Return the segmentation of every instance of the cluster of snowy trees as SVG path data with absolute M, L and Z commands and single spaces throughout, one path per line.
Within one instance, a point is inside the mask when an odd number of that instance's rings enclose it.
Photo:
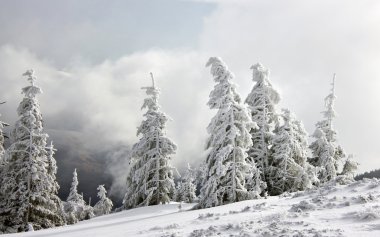
M 325 99 L 324 119 L 316 124 L 316 130 L 313 134 L 314 141 L 308 146 L 308 136 L 301 121 L 297 120 L 294 114 L 287 109 L 283 109 L 279 112 L 277 106 L 280 100 L 279 94 L 273 86 L 269 78 L 269 70 L 259 63 L 252 66 L 252 78 L 255 84 L 251 92 L 243 103 L 232 80 L 234 76 L 228 69 L 225 63 L 219 58 L 211 57 L 205 66 L 211 66 L 211 73 L 216 84 L 210 95 L 209 105 L 211 109 L 218 109 L 207 129 L 209 136 L 206 148 L 210 151 L 202 167 L 202 187 L 197 208 L 205 208 L 268 195 L 277 195 L 287 192 L 292 192 L 304 190 L 332 181 L 342 184 L 353 181 L 355 171 L 358 165 L 350 155 L 347 159 L 342 147 L 337 143 L 337 134 L 332 125 L 335 114 L 334 110 L 335 92 L 335 74 L 331 92 Z M 340 172 L 339 166 L 343 167 Z
M 55 227 L 73 223 L 94 216 L 94 211 L 97 215 L 108 214 L 112 207 L 112 203 L 105 195 L 105 190 L 103 186 L 99 186 L 99 195 L 100 201 L 95 205 L 94 209 L 84 203 L 82 196 L 77 193 L 77 187 L 78 183 L 75 171 L 73 183 L 67 202 L 63 202 L 57 195 L 59 186 L 56 180 L 57 168 L 56 161 L 54 155 L 56 150 L 52 143 L 47 145 L 48 134 L 44 132 L 43 121 L 38 100 L 37 95 L 42 93 L 41 88 L 36 85 L 36 77 L 33 70 L 28 70 L 23 74 L 31 84 L 21 89 L 24 97 L 17 109 L 19 118 L 16 122 L 10 135 L 10 145 L 6 150 L 3 145 L 4 141 L 3 127 L 9 125 L 0 121 L 0 180 L 1 184 L 0 191 L 0 233 L 8 233 Z
M 158 102 L 160 90 L 156 85 L 151 73 L 152 85 L 142 88 L 148 96 L 143 101 L 144 118 L 137 130 L 138 141 L 134 144 L 128 157 L 129 161 L 126 183 L 127 188 L 123 200 L 123 206 L 118 210 L 168 203 L 172 201 L 192 203 L 197 202 L 196 208 L 206 208 L 251 199 L 310 189 L 328 182 L 347 183 L 352 181 L 358 164 L 349 155 L 347 159 L 342 147 L 337 143 L 337 133 L 333 128 L 335 92 L 335 75 L 331 93 L 325 99 L 324 119 L 317 122 L 312 144 L 308 145 L 308 135 L 301 121 L 289 110 L 276 108 L 281 98 L 269 79 L 269 70 L 259 63 L 252 66 L 252 78 L 255 83 L 252 90 L 244 101 L 241 97 L 233 80 L 234 76 L 220 58 L 211 57 L 205 67 L 211 67 L 211 72 L 215 85 L 209 96 L 208 107 L 217 111 L 207 128 L 209 136 L 206 142 L 207 157 L 198 169 L 192 169 L 189 164 L 181 178 L 175 182 L 174 175 L 177 171 L 171 164 L 172 157 L 176 152 L 177 146 L 166 134 L 166 124 L 170 119 L 161 109 Z M 54 156 L 56 151 L 52 143 L 47 145 L 48 134 L 44 132 L 42 117 L 37 97 L 42 91 L 36 84 L 36 78 L 32 69 L 24 73 L 30 84 L 22 89 L 24 96 L 17 110 L 19 117 L 11 133 L 9 147 L 4 150 L 4 140 L 3 127 L 9 125 L 0 121 L 0 231 L 5 233 L 47 228 L 75 223 L 82 220 L 110 213 L 113 206 L 103 185 L 98 186 L 99 202 L 93 207 L 86 204 L 82 195 L 78 193 L 78 176 L 74 169 L 72 185 L 67 200 L 62 202 L 57 195 L 59 186 L 56 180 L 57 168 Z
M 151 87 L 143 87 L 149 97 L 145 99 L 142 109 L 148 109 L 136 134 L 141 138 L 132 148 L 127 175 L 127 190 L 123 202 L 123 209 L 167 203 L 172 200 L 179 202 L 198 202 L 195 208 L 206 208 L 244 200 L 309 189 L 331 181 L 341 183 L 352 182 L 358 164 L 350 157 L 346 158 L 344 151 L 337 142 L 336 133 L 331 123 L 335 115 L 334 108 L 335 92 L 334 85 L 331 93 L 325 99 L 324 119 L 316 124 L 316 131 L 313 135 L 314 141 L 309 146 L 308 135 L 301 121 L 288 109 L 279 110 L 277 107 L 281 97 L 269 79 L 269 70 L 259 63 L 252 66 L 254 86 L 247 98 L 243 101 L 237 91 L 237 87 L 233 82 L 233 75 L 222 60 L 216 57 L 211 57 L 205 66 L 211 67 L 211 73 L 216 84 L 210 94 L 208 106 L 217 111 L 207 128 L 209 136 L 206 143 L 207 157 L 197 171 L 189 167 L 174 186 L 173 168 L 170 164 L 171 156 L 176 152 L 176 146 L 165 134 L 165 125 L 169 118 L 160 109 L 158 102 L 159 89 L 155 85 L 153 77 Z M 200 194 L 196 197 L 197 187 Z

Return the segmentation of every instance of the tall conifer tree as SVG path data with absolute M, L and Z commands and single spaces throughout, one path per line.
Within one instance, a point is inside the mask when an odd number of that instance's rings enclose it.
M 200 201 L 198 205 L 199 208 L 206 208 L 244 200 L 252 198 L 253 190 L 246 190 L 246 180 L 255 174 L 249 174 L 250 168 L 246 161 L 247 155 L 246 151 L 252 144 L 251 137 L 249 131 L 255 128 L 256 124 L 252 122 L 248 112 L 236 90 L 236 85 L 232 82 L 233 76 L 223 61 L 219 58 L 211 57 L 205 66 L 211 66 L 211 73 L 216 83 L 213 90 L 210 94 L 208 104 L 211 109 L 216 109 L 217 113 L 212 119 L 207 129 L 209 136 L 206 147 L 209 151 L 205 164 L 203 185 L 201 192 Z
M 0 168 L 1 170 L 2 169 L 2 165 L 4 164 L 5 160 L 5 156 L 4 141 L 5 135 L 4 137 L 3 128 L 6 126 L 8 126 L 8 124 L 4 122 L 3 123 L 0 119 Z M 5 103 L 3 102 L 1 103 L 0 104 L 0 105 Z M 0 116 L 1 118 L 1 113 Z M 0 172 L 2 171 L 0 170 Z
M 3 122 L 0 119 L 0 187 L 3 186 L 3 175 L 5 164 L 5 155 L 4 142 L 5 136 L 3 132 L 3 128 L 8 125 L 7 123 Z M 5 196 L 4 196 L 2 188 L 0 188 L 0 207 L 1 209 L 1 204 L 4 199 Z M 0 105 L 5 103 L 3 101 Z M 1 113 L 0 115 L 1 117 Z
M 135 207 L 162 204 L 167 203 L 173 199 L 174 189 L 173 168 L 170 163 L 172 154 L 175 154 L 177 147 L 172 140 L 166 136 L 165 126 L 169 118 L 165 113 L 161 112 L 158 101 L 160 90 L 156 87 L 153 75 L 151 73 L 152 82 L 152 86 L 142 88 L 149 97 L 145 99 L 142 108 L 148 110 L 144 115 L 145 119 L 142 122 L 137 131 L 137 135 L 141 135 L 140 139 L 132 148 L 130 159 L 130 165 L 127 177 L 127 191 L 123 200 L 123 204 L 126 209 Z
M 85 202 L 82 195 L 78 193 L 78 186 L 79 182 L 78 180 L 77 173 L 76 169 L 74 169 L 72 183 L 70 189 L 69 195 L 67 198 L 67 202 L 71 202 L 77 204 L 85 206 Z
M 339 164 L 345 156 L 344 150 L 342 148 L 337 142 L 337 133 L 333 127 L 333 120 L 336 116 L 336 113 L 334 109 L 334 105 L 336 97 L 335 92 L 335 73 L 334 75 L 332 85 L 331 93 L 325 98 L 325 106 L 326 110 L 322 112 L 324 116 L 324 120 L 317 122 L 315 131 L 312 136 L 316 139 L 311 143 L 310 147 L 313 157 L 309 159 L 310 163 L 319 169 L 319 178 L 322 183 L 329 181 L 335 178 L 338 174 L 338 168 Z
M 245 102 L 250 110 L 252 121 L 257 123 L 258 127 L 251 129 L 250 133 L 252 137 L 252 143 L 253 143 L 248 152 L 248 159 L 252 168 L 258 167 L 262 179 L 265 183 L 263 189 L 263 191 L 266 187 L 267 177 L 267 172 L 269 163 L 269 147 L 272 143 L 273 137 L 273 129 L 277 126 L 278 120 L 275 106 L 278 104 L 280 100 L 279 94 L 273 87 L 269 79 L 269 70 L 265 68 L 262 64 L 258 63 L 251 67 L 252 71 L 253 81 L 256 82 L 252 90 L 245 100 Z
M 55 193 L 51 191 L 52 187 L 47 169 L 48 165 L 47 153 L 45 149 L 48 135 L 43 131 L 43 122 L 37 98 L 36 96 L 43 92 L 36 84 L 36 78 L 33 70 L 29 70 L 22 75 L 27 77 L 30 85 L 21 89 L 24 97 L 17 110 L 20 119 L 16 123 L 12 134 L 13 142 L 8 151 L 9 155 L 4 171 L 4 177 L 2 189 L 6 196 L 3 201 L 0 211 L 3 225 L 2 228 L 4 232 L 13 232 L 26 231 L 31 225 L 35 229 L 48 228 L 61 225 L 64 223 L 59 200 Z

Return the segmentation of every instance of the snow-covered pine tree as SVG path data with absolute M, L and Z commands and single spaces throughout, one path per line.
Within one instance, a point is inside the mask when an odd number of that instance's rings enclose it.
M 78 180 L 76 168 L 75 167 L 73 174 L 73 178 L 72 183 L 70 188 L 70 192 L 68 198 L 67 197 L 67 202 L 70 202 L 75 203 L 81 205 L 85 205 L 85 202 L 82 195 L 78 193 L 78 189 L 77 188 L 79 183 Z
M 236 91 L 236 85 L 232 82 L 233 76 L 223 61 L 219 58 L 215 57 L 211 57 L 205 66 L 211 66 L 211 73 L 216 83 L 213 90 L 210 94 L 210 98 L 208 104 L 211 109 L 218 109 L 217 113 L 212 119 L 207 129 L 209 136 L 206 147 L 209 153 L 206 159 L 205 174 L 198 208 L 206 208 L 235 202 L 252 198 L 253 189 L 251 193 L 246 189 L 245 184 L 247 177 L 254 174 L 249 174 L 249 166 L 246 162 L 247 155 L 246 150 L 253 145 L 249 131 L 255 128 L 256 124 L 252 122 L 247 109 L 241 102 L 241 98 Z
M 281 116 L 283 120 L 283 124 L 276 127 L 274 131 L 275 136 L 272 141 L 272 145 L 270 151 L 271 154 L 269 158 L 269 169 L 267 170 L 268 176 L 268 188 L 270 191 L 269 195 L 278 195 L 287 192 L 292 192 L 300 190 L 304 190 L 312 187 L 312 177 L 315 175 L 308 173 L 310 169 L 308 169 L 307 156 L 308 152 L 307 135 L 302 123 L 298 120 L 295 117 L 288 109 L 283 109 Z
M 196 187 L 194 183 L 195 182 L 194 171 L 190 166 L 189 163 L 183 177 L 181 177 L 181 183 L 178 190 L 178 201 L 180 202 L 182 201 L 186 203 L 192 203 L 195 201 L 196 197 L 195 190 L 196 192 Z
M 315 158 L 309 159 L 310 163 L 317 168 L 318 172 L 318 178 L 321 183 L 325 183 L 337 177 L 338 172 L 337 171 L 337 163 L 334 157 L 334 146 L 327 141 L 326 134 L 320 128 L 316 128 L 316 129 L 312 136 L 316 139 L 310 146 L 312 150 L 312 154 L 313 154 Z
M 3 128 L 6 126 L 10 126 L 7 123 L 3 122 L 0 119 L 0 168 L 1 170 L 2 169 L 2 165 L 4 164 L 5 160 L 4 155 L 5 157 L 4 141 L 5 135 L 4 137 Z M 0 105 L 5 103 L 6 102 L 1 102 Z M 1 113 L 0 116 L 1 118 Z M 0 172 L 2 171 L 0 170 Z
M 159 89 L 155 85 L 153 74 L 151 74 L 152 82 L 152 86 L 148 87 L 143 87 L 149 97 L 145 99 L 142 108 L 148 111 L 143 115 L 145 118 L 142 122 L 137 131 L 137 135 L 141 135 L 140 139 L 132 148 L 130 159 L 130 167 L 127 176 L 127 191 L 123 200 L 123 205 L 125 209 L 134 208 L 140 206 L 144 206 L 162 204 L 168 203 L 173 197 L 174 191 L 173 168 L 170 163 L 171 155 L 175 154 L 177 147 L 165 134 L 165 126 L 169 118 L 166 114 L 160 111 L 160 107 L 158 103 Z
M 353 160 L 353 156 L 354 155 L 350 154 L 345 162 L 344 167 L 343 165 L 343 170 L 341 174 L 346 176 L 354 180 L 354 177 L 359 165 L 359 163 Z
M 310 148 L 312 152 L 313 157 L 309 159 L 310 164 L 318 168 L 320 172 L 318 176 L 321 183 L 329 181 L 335 178 L 338 173 L 337 169 L 339 164 L 345 156 L 345 154 L 341 146 L 337 142 L 337 134 L 333 127 L 332 122 L 336 115 L 334 108 L 334 103 L 336 98 L 335 91 L 335 74 L 334 74 L 331 93 L 325 98 L 325 103 L 326 111 L 322 112 L 325 119 L 316 123 L 316 130 L 312 135 L 315 139 L 315 141 L 311 143 Z
M 195 172 L 195 177 L 196 193 L 199 200 L 200 190 L 201 188 L 204 180 L 206 180 L 207 174 L 208 173 L 207 168 L 206 160 L 203 160 L 196 169 Z
M 22 75 L 26 76 L 31 85 L 23 88 L 22 91 L 24 97 L 17 110 L 18 114 L 20 118 L 16 123 L 12 133 L 13 143 L 8 149 L 7 162 L 4 171 L 4 177 L 3 184 L 1 188 L 6 195 L 0 209 L 0 213 L 3 232 L 18 232 L 28 230 L 28 225 L 32 225 L 35 230 L 62 225 L 64 222 L 61 213 L 60 205 L 56 201 L 56 197 L 50 190 L 51 186 L 47 169 L 47 163 L 46 140 L 48 136 L 43 130 L 43 124 L 38 101 L 36 96 L 43 91 L 35 85 L 36 79 L 33 70 L 29 70 Z
M 70 192 L 66 202 L 64 204 L 64 210 L 66 214 L 66 219 L 68 224 L 73 224 L 79 221 L 89 219 L 95 216 L 93 212 L 93 208 L 85 203 L 85 202 L 82 195 L 78 193 L 78 189 L 77 188 L 79 183 L 78 180 L 77 173 L 76 169 L 74 169 L 73 176 L 73 180 L 70 188 Z
M 50 189 L 52 193 L 57 194 L 60 187 L 56 180 L 57 168 L 56 161 L 54 157 L 55 152 L 57 151 L 54 147 L 52 140 L 50 144 L 50 145 L 46 147 L 47 155 L 47 171 L 49 176 L 49 180 L 48 180 L 51 184 L 51 189 Z
M 3 181 L 3 175 L 5 163 L 5 157 L 4 140 L 5 137 L 3 131 L 4 126 L 8 126 L 8 124 L 4 122 L 0 121 L 0 186 L 1 188 Z M 4 198 L 4 196 L 2 192 L 3 191 L 0 187 L 0 207 L 1 209 L 1 203 Z M 1 102 L 0 105 L 4 103 L 6 102 Z M 1 227 L 0 230 L 1 232 Z M 1 117 L 1 113 L 0 115 Z
M 55 149 L 52 140 L 50 144 L 50 145 L 46 147 L 47 155 L 47 167 L 46 167 L 48 175 L 49 190 L 51 194 L 51 198 L 59 207 L 58 211 L 60 214 L 60 216 L 64 217 L 65 215 L 63 208 L 63 204 L 61 200 L 58 196 L 58 192 L 60 187 L 56 179 L 57 169 L 57 165 L 54 156 L 57 149 Z M 65 225 L 65 221 L 61 223 L 61 225 Z
M 113 204 L 111 200 L 106 196 L 107 192 L 103 185 L 99 185 L 97 189 L 98 191 L 97 197 L 98 196 L 100 200 L 95 204 L 94 209 L 94 214 L 97 216 L 108 214 L 110 213 L 113 206 Z
M 262 64 L 258 63 L 250 67 L 253 71 L 253 81 L 256 83 L 244 102 L 247 104 L 251 114 L 252 121 L 257 123 L 258 127 L 251 129 L 250 133 L 252 137 L 252 145 L 248 152 L 248 160 L 253 170 L 257 167 L 264 182 L 261 190 L 266 190 L 267 174 L 266 174 L 268 167 L 269 151 L 269 147 L 272 143 L 273 135 L 272 131 L 276 127 L 278 120 L 275 106 L 280 102 L 280 95 L 273 87 L 269 79 L 269 70 L 265 68 Z
M 182 200 L 182 195 L 181 191 L 182 189 L 181 187 L 182 183 L 180 179 L 175 185 L 175 193 L 174 191 L 173 201 L 177 202 L 181 202 Z

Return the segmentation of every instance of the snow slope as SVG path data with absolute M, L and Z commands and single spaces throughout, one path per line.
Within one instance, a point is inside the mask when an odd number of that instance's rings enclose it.
M 198 210 L 189 210 L 193 205 L 184 203 L 180 212 L 177 203 L 139 208 L 99 217 L 73 225 L 53 229 L 24 233 L 13 234 L 4 236 L 57 236 L 73 237 L 96 236 L 121 236 L 125 237 L 140 236 L 265 236 L 380 236 L 380 179 L 366 179 L 346 186 L 340 186 L 328 185 L 320 189 L 301 192 L 265 199 L 245 201 L 213 208 Z

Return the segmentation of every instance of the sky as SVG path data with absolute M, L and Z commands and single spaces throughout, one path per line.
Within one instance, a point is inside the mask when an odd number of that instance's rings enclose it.
M 58 170 L 58 176 L 70 183 L 72 169 L 76 166 L 84 167 L 86 175 L 83 182 L 94 182 L 91 173 L 104 173 L 113 179 L 112 194 L 121 195 L 125 180 L 126 158 L 130 146 L 137 141 L 136 130 L 144 112 L 140 110 L 145 95 L 141 87 L 150 85 L 149 73 L 153 72 L 161 92 L 160 100 L 161 108 L 173 119 L 167 125 L 167 134 L 178 146 L 178 152 L 173 158 L 173 164 L 180 170 L 189 163 L 195 165 L 205 157 L 204 145 L 207 137 L 206 128 L 216 111 L 211 111 L 206 104 L 214 82 L 205 64 L 210 56 L 220 56 L 235 75 L 234 80 L 242 97 L 246 97 L 254 85 L 249 67 L 259 61 L 271 70 L 270 78 L 274 87 L 280 91 L 282 99 L 278 109 L 285 107 L 290 109 L 304 124 L 309 134 L 313 134 L 315 122 L 322 119 L 324 98 L 329 93 L 332 76 L 336 72 L 336 110 L 339 116 L 333 121 L 338 134 L 339 142 L 348 154 L 352 153 L 360 164 L 359 173 L 380 167 L 380 147 L 377 142 L 380 129 L 380 110 L 378 104 L 380 100 L 380 20 L 380 2 L 375 0 L 317 0 L 304 1 L 298 0 L 234 0 L 200 0 L 196 1 L 174 0 L 82 0 L 53 1 L 49 0 L 4 0 L 0 9 L 0 100 L 8 102 L 0 107 L 1 119 L 11 124 L 17 119 L 16 109 L 22 98 L 21 88 L 28 83 L 21 75 L 26 69 L 35 68 L 39 84 L 45 92 L 39 97 L 46 130 L 58 148 L 57 159 L 62 168 Z

